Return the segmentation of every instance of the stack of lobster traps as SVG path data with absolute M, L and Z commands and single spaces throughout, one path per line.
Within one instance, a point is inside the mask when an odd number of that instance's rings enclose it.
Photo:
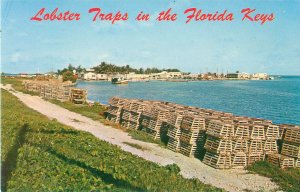
M 199 157 L 202 151 L 205 141 L 206 137 L 205 132 L 206 131 L 205 126 L 205 119 L 203 116 L 194 114 L 190 112 L 187 112 L 183 117 L 181 122 L 180 129 L 181 132 L 179 138 L 179 143 L 178 152 L 186 156 L 191 157 Z
M 71 101 L 76 104 L 84 104 L 86 101 L 87 94 L 86 90 L 82 89 L 71 89 Z M 57 97 L 58 93 L 57 95 L 58 91 L 58 86 L 56 89 L 52 88 L 52 93 L 54 90 Z
M 210 120 L 208 125 L 206 135 L 207 133 L 207 138 L 204 147 L 207 150 L 203 159 L 203 163 L 204 163 L 215 168 L 222 169 L 231 168 L 232 161 L 231 158 L 233 147 L 232 141 L 234 134 L 234 128 L 233 124 L 225 122 L 221 120 L 217 120 L 214 119 Z M 238 156 L 236 157 L 232 157 L 237 159 L 236 161 L 243 157 Z
M 144 110 L 141 116 L 139 129 L 144 132 L 148 134 L 153 138 L 156 139 L 161 140 L 167 136 L 167 126 L 165 125 L 166 117 L 169 115 L 171 107 L 169 107 L 165 104 L 154 101 L 154 102 L 147 106 Z
M 256 118 L 252 118 L 239 116 L 235 116 L 231 113 L 227 113 L 206 109 L 181 105 L 173 103 L 157 101 L 149 101 L 114 97 L 110 99 L 107 119 L 120 124 L 124 127 L 145 132 L 155 139 L 160 139 L 167 138 L 166 143 L 168 149 L 182 154 L 189 157 L 194 157 L 198 158 L 208 165 L 218 169 L 239 168 L 243 168 L 257 161 L 264 161 L 267 157 L 269 161 L 282 167 L 300 167 L 300 130 L 299 126 L 287 125 L 274 125 L 272 121 Z M 278 144 L 281 139 L 284 139 L 281 145 Z M 281 154 L 277 153 L 281 151 Z
M 167 148 L 172 151 L 177 152 L 179 151 L 179 145 L 181 133 L 181 124 L 185 111 L 183 110 L 176 110 L 170 113 L 169 114 L 166 119 L 166 125 L 168 130 L 167 135 L 169 139 L 167 144 Z
M 281 132 L 283 136 L 283 141 L 281 150 L 281 154 L 276 154 L 268 155 L 268 161 L 273 164 L 281 167 L 282 168 L 295 167 L 300 168 L 300 126 L 285 125 L 281 125 Z
M 246 117 L 232 117 L 230 118 L 219 118 L 219 120 L 210 120 L 207 129 L 207 139 L 204 147 L 207 151 L 203 160 L 204 163 L 213 167 L 222 169 L 229 168 L 243 168 L 256 162 L 265 160 L 265 154 L 278 154 L 277 140 L 279 139 L 279 126 L 273 124 L 269 121 L 263 121 Z
M 128 100 L 128 101 L 124 103 L 121 114 L 120 122 L 123 127 L 133 129 L 138 129 L 141 115 L 145 108 L 146 107 L 148 106 L 148 103 L 141 100 Z
M 57 88 L 57 100 L 64 101 L 69 101 L 71 97 L 71 91 L 73 87 L 71 86 L 73 85 L 67 84 L 63 84 Z
M 118 97 L 112 97 L 109 101 L 109 105 L 106 117 L 106 119 L 114 123 L 120 123 L 121 118 L 121 114 L 123 106 L 128 102 L 128 99 L 126 99 Z
M 40 97 L 48 99 L 56 99 L 62 101 L 71 101 L 75 103 L 82 104 L 86 102 L 86 94 L 87 96 L 86 90 L 82 89 L 78 89 L 74 88 L 74 84 L 73 83 L 69 81 L 63 82 L 56 79 L 51 79 L 46 81 L 32 80 L 27 80 L 23 81 L 24 87 L 27 91 L 38 93 Z

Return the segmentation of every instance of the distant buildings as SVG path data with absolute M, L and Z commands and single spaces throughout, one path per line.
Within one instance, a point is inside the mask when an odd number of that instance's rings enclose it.
M 266 73 L 255 73 L 251 75 L 247 73 L 242 73 L 236 72 L 238 73 L 229 73 L 225 76 L 229 79 L 243 79 L 248 80 L 246 79 L 253 80 L 269 80 L 270 78 L 268 74 Z
M 163 71 L 159 73 L 143 74 L 139 74 L 132 72 L 133 73 L 123 74 L 118 74 L 120 73 L 112 74 L 98 74 L 93 70 L 95 69 L 87 69 L 85 73 L 81 74 L 80 77 L 85 80 L 94 80 L 111 81 L 112 77 L 117 77 L 124 78 L 130 81 L 134 81 L 157 80 L 179 79 L 202 80 L 237 80 L 266 80 L 270 79 L 269 75 L 265 73 L 255 73 L 251 75 L 248 73 L 243 72 L 229 73 L 225 74 L 209 73 L 195 74 L 176 72 L 171 72 Z
M 250 77 L 250 74 L 244 72 L 240 73 L 239 72 L 235 73 L 229 73 L 225 76 L 229 79 L 250 79 L 251 75 Z
M 251 79 L 254 80 L 265 80 L 269 79 L 269 78 L 268 74 L 264 73 L 256 73 L 252 75 Z
M 129 80 L 136 81 L 142 80 L 157 79 L 178 79 L 183 77 L 182 73 L 180 72 L 168 72 L 164 71 L 160 73 L 142 74 L 131 73 L 127 74 L 98 74 L 94 71 L 90 69 L 87 69 L 83 76 L 84 81 L 85 80 L 100 80 L 109 81 L 114 77 L 116 76 L 125 78 Z

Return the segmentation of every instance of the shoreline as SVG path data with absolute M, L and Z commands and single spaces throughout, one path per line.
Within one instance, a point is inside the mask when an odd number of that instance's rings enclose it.
M 272 85 L 278 85 L 277 81 L 270 81 L 264 83 L 259 81 L 241 81 L 239 82 L 251 83 L 249 88 L 253 87 L 252 84 L 258 85 L 260 90 L 252 90 L 246 98 L 232 95 L 235 99 L 230 99 L 231 95 L 227 93 L 228 94 L 223 95 L 228 88 L 222 85 L 222 82 L 208 81 L 193 81 L 189 84 L 181 82 L 178 83 L 174 82 L 168 83 L 165 81 L 155 81 L 147 82 L 150 84 L 144 84 L 140 82 L 133 83 L 125 86 L 112 85 L 108 82 L 104 81 L 89 81 L 79 80 L 78 84 L 80 88 L 88 88 L 88 98 L 90 103 L 97 102 L 107 106 L 110 97 L 117 96 L 134 99 L 159 100 L 168 102 L 172 102 L 184 105 L 213 109 L 215 110 L 233 113 L 240 116 L 246 116 L 254 118 L 258 118 L 271 119 L 274 123 L 281 124 L 291 124 L 298 125 L 300 124 L 295 116 L 296 115 L 289 115 L 289 111 L 285 112 L 281 110 L 277 112 L 272 109 L 278 107 L 277 100 L 281 98 L 283 93 L 277 94 L 276 98 L 272 101 L 273 105 L 267 109 L 260 110 L 263 104 L 258 104 L 248 109 L 249 104 L 255 104 L 254 96 L 256 96 L 256 92 L 263 95 L 263 101 L 269 102 L 268 96 L 269 90 L 271 95 L 278 93 L 268 89 Z M 223 81 L 224 83 L 229 82 L 228 91 L 236 91 L 243 90 L 237 94 L 239 95 L 244 93 L 244 87 L 249 85 L 242 85 L 234 88 L 230 81 Z M 222 92 L 217 94 L 210 94 L 209 95 L 210 86 L 215 86 L 214 91 L 217 89 L 222 88 Z M 143 88 L 145 86 L 145 91 L 150 91 L 153 95 L 149 95 L 140 91 L 137 92 L 132 89 Z M 196 95 L 200 90 L 199 101 L 196 98 L 192 100 L 191 94 Z M 206 92 L 208 92 L 208 96 L 201 91 L 202 88 L 209 88 Z M 158 93 L 164 90 L 166 91 L 165 97 L 163 97 Z M 207 100 L 210 95 L 215 96 L 211 102 Z M 228 99 L 224 100 L 219 104 L 220 99 L 225 97 L 230 96 Z M 232 107 L 243 101 L 242 106 L 236 107 Z M 296 94 L 296 93 L 288 91 L 286 94 Z M 236 82 L 238 84 L 239 81 L 233 80 L 232 83 Z M 180 94 L 178 96 L 170 93 L 176 93 Z M 283 80 L 279 80 L 279 82 L 286 82 L 284 79 Z M 187 97 L 183 97 L 183 94 L 187 94 Z M 260 84 L 267 86 L 260 87 Z M 165 90 L 164 85 L 166 85 L 167 90 Z M 250 98 L 250 103 L 246 103 Z M 272 113 L 267 113 L 270 109 Z M 175 83 L 174 86 L 170 83 Z M 244 105 L 244 110 L 241 109 Z M 160 86 L 160 82 L 161 82 L 162 87 Z M 284 86 L 287 83 L 283 83 Z M 281 88 L 277 90 L 281 91 Z M 184 89 L 182 93 L 181 89 Z M 228 103 L 228 105 L 223 103 Z M 214 84 L 207 83 L 209 82 Z

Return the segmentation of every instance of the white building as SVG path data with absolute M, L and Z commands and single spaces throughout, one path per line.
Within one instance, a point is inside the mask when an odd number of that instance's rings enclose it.
M 243 72 L 242 73 L 238 73 L 238 78 L 243 79 L 250 79 L 250 74 Z
M 108 80 L 108 75 L 106 74 L 96 74 L 96 79 L 99 80 Z
M 195 79 L 199 78 L 200 74 L 186 74 L 188 75 L 184 75 L 183 77 L 188 78 Z
M 129 80 L 143 80 L 151 78 L 150 77 L 150 75 L 148 74 L 142 74 L 130 73 L 126 75 L 126 78 Z
M 163 71 L 160 73 L 152 73 L 150 76 L 155 79 L 163 79 L 176 78 L 180 78 L 182 77 L 182 73 L 180 72 L 171 72 Z
M 89 73 L 85 73 L 84 76 L 84 80 L 97 80 L 97 74 L 92 72 L 87 72 Z
M 269 78 L 267 73 L 254 73 L 256 74 L 252 74 L 251 79 L 256 80 L 267 80 Z

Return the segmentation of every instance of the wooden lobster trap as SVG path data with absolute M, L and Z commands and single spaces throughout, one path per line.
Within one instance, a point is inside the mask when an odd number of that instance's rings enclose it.
M 194 131 L 205 130 L 205 119 L 202 117 L 194 115 L 185 115 L 182 120 L 181 123 L 180 128 L 182 129 Z
M 247 166 L 247 154 L 243 152 L 239 152 L 231 154 L 232 158 L 231 156 L 232 160 L 232 165 L 231 163 L 232 168 L 243 168 Z
M 152 118 L 143 114 L 140 116 L 140 126 L 141 128 L 146 127 L 148 127 L 151 119 Z
M 171 125 L 168 125 L 168 131 L 167 136 L 171 137 L 169 138 L 179 139 L 179 138 L 181 134 L 181 129 Z
M 132 129 L 136 129 L 134 130 L 138 129 L 139 125 L 140 124 L 130 121 L 129 120 L 128 127 L 128 128 Z
M 152 107 L 153 106 L 149 105 L 145 107 L 143 113 L 142 111 L 142 115 L 148 118 L 155 118 L 153 115 L 152 111 Z
M 266 139 L 278 139 L 280 138 L 279 133 L 279 126 L 277 125 L 272 124 L 269 124 L 265 125 L 265 133 Z
M 121 116 L 121 120 L 123 120 L 130 121 L 131 119 L 131 112 L 127 110 L 126 111 L 123 107 L 122 109 Z
M 227 169 L 231 168 L 231 155 L 222 154 L 218 154 L 207 151 L 204 156 L 203 161 L 203 163 L 214 168 L 219 169 Z
M 71 96 L 71 86 L 66 85 L 62 85 L 58 87 L 58 91 L 57 98 L 58 99 L 62 101 L 69 101 Z
M 181 124 L 184 114 L 184 112 L 182 111 L 177 111 L 173 112 L 170 112 L 166 118 L 166 122 L 170 125 L 174 127 L 175 127 L 179 128 Z
M 260 118 L 251 118 L 250 123 L 253 124 L 272 124 L 272 121 L 270 120 L 268 120 Z
M 122 107 L 128 102 L 129 102 L 129 100 L 125 98 L 115 97 L 111 97 L 113 98 L 110 98 L 108 103 L 113 106 Z
M 278 151 L 277 140 L 273 139 L 270 140 L 269 138 L 268 140 L 264 141 L 264 152 L 265 154 L 278 153 Z
M 250 120 L 250 118 L 248 117 L 239 116 L 235 116 L 234 118 L 233 116 L 233 121 L 235 124 L 242 125 L 248 125 Z
M 129 127 L 129 123 L 130 121 L 129 120 L 121 119 L 120 120 L 120 125 L 125 128 L 128 128 Z
M 251 165 L 256 162 L 259 161 L 264 161 L 265 159 L 265 154 L 257 153 L 250 153 L 249 155 L 248 153 L 247 164 L 247 165 Z
M 131 112 L 130 117 L 130 121 L 131 121 L 138 124 L 140 120 L 141 113 L 139 113 L 131 111 L 130 114 Z
M 31 91 L 34 92 L 38 92 L 38 83 L 36 82 L 34 83 L 32 83 L 31 86 Z
M 138 113 L 142 113 L 147 105 L 150 105 L 146 103 L 141 101 L 142 100 L 137 100 L 139 101 L 132 102 L 131 107 L 131 111 L 134 112 Z
M 236 139 L 232 140 L 232 152 L 236 153 L 237 152 L 241 152 L 248 153 L 249 151 L 249 140 L 245 139 Z
M 154 139 L 157 140 L 161 139 L 160 138 L 160 131 L 151 129 L 147 127 L 142 127 L 141 130 L 142 131 L 146 133 Z
M 158 130 L 159 131 L 161 129 L 163 121 L 162 123 L 162 121 L 157 119 L 153 119 L 151 118 L 149 123 L 148 128 L 154 130 Z
M 120 107 L 118 107 L 111 105 L 108 107 L 108 109 L 107 113 L 117 116 L 120 116 L 122 111 L 122 108 Z
M 39 96 L 43 98 L 45 97 L 45 86 L 43 85 L 41 85 L 41 87 L 40 91 Z
M 200 147 L 197 146 L 197 142 L 196 144 L 190 144 L 180 140 L 179 143 L 178 152 L 184 155 L 189 157 L 193 157 L 198 156 L 200 148 Z M 200 145 L 201 147 L 201 142 Z
M 250 137 L 251 139 L 260 140 L 264 140 L 265 138 L 265 129 L 263 125 L 258 124 L 254 124 L 249 126 L 250 130 Z
M 77 89 L 71 89 L 71 101 L 76 104 L 82 104 L 86 102 L 86 99 L 87 91 L 83 89 L 79 89 L 75 88 Z
M 178 152 L 179 148 L 179 141 L 180 143 L 179 139 L 174 138 L 170 137 L 168 143 L 167 144 L 167 148 L 172 151 L 177 152 Z
M 283 168 L 291 168 L 295 167 L 295 160 L 294 158 L 283 155 L 277 154 L 269 154 L 267 157 L 267 161 L 276 166 Z
M 110 114 L 108 113 L 106 117 L 106 119 L 114 123 L 120 123 L 120 116 L 118 115 Z
M 293 143 L 300 144 L 300 126 L 295 126 L 291 127 L 288 127 L 286 130 L 286 132 L 284 137 L 284 141 L 290 142 Z
M 45 84 L 44 89 L 45 89 L 44 93 L 44 97 L 47 99 L 51 99 L 52 92 L 52 88 L 49 84 Z
M 181 128 L 181 133 L 179 137 L 179 140 L 183 142 L 191 144 L 195 143 L 198 137 L 199 131 L 193 131 L 182 129 Z
M 249 153 L 263 153 L 264 151 L 264 141 L 262 140 L 250 140 L 249 143 Z
M 208 118 L 206 115 L 205 120 L 205 126 L 206 130 L 209 129 L 209 125 L 211 121 L 220 121 L 220 119 L 218 118 L 214 118 L 210 116 Z
M 295 167 L 295 159 L 287 156 L 281 155 L 280 158 L 280 167 L 283 168 L 290 168 Z
M 131 111 L 131 106 L 134 101 L 132 100 L 127 100 L 126 103 L 125 101 L 123 105 L 122 103 L 122 108 L 127 111 Z
M 108 104 L 114 106 L 118 106 L 119 100 L 123 99 L 119 97 L 111 97 L 108 102 Z
M 164 108 L 160 106 L 155 106 L 151 108 L 151 113 L 150 111 L 151 115 L 149 115 L 155 119 L 162 120 L 162 121 L 165 120 L 165 119 L 168 115 L 170 111 L 166 108 Z
M 225 139 L 216 138 L 211 136 L 207 136 L 207 138 L 204 147 L 207 151 L 210 151 L 214 153 L 221 154 L 229 154 L 231 153 L 233 149 L 232 148 L 232 140 L 227 139 L 223 140 Z
M 234 135 L 234 126 L 233 124 L 229 124 L 221 121 L 211 120 L 207 129 L 207 135 L 210 135 L 219 138 L 229 139 L 233 137 Z
M 235 124 L 234 129 L 234 138 L 237 139 L 249 139 L 250 137 L 250 129 L 248 124 Z
M 284 142 L 282 147 L 281 154 L 287 156 L 295 158 L 300 158 L 300 144 L 296 144 L 292 143 Z
M 280 167 L 280 154 L 268 154 L 267 157 L 267 161 L 272 164 L 276 166 Z
M 58 85 L 51 85 L 51 99 L 57 99 L 58 95 Z

